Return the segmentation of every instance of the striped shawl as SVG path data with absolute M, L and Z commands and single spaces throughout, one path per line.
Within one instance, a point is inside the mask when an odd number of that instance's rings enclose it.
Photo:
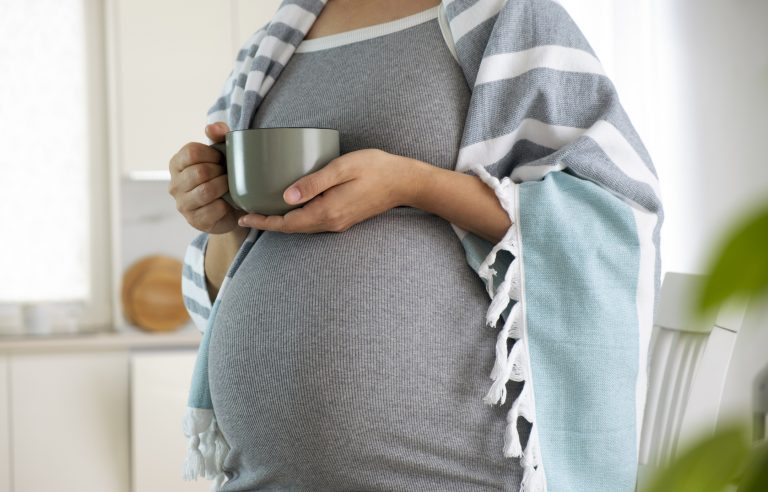
M 445 40 L 464 73 L 471 95 L 455 171 L 477 176 L 494 191 L 512 224 L 498 245 L 451 224 L 465 250 L 468 263 L 485 284 L 489 298 L 486 320 L 488 329 L 498 329 L 495 361 L 483 402 L 490 405 L 505 404 L 507 380 L 524 381 L 521 392 L 509 404 L 503 454 L 519 460 L 524 469 L 521 491 L 633 491 L 647 379 L 647 352 L 660 283 L 660 230 L 663 218 L 658 179 L 650 157 L 622 107 L 616 91 L 586 39 L 562 6 L 551 0 L 442 0 L 438 17 Z M 202 476 L 215 480 L 212 489 L 225 478 L 221 466 L 229 448 L 216 423 L 208 387 L 207 350 L 214 320 L 228 283 L 262 231 L 251 229 L 229 268 L 212 306 L 207 292 L 203 260 L 209 234 L 202 233 L 187 246 L 182 284 L 185 305 L 202 335 L 183 426 L 190 447 L 182 470 L 185 480 Z M 242 47 L 220 95 L 208 112 L 207 122 L 225 121 L 232 130 L 248 128 L 257 108 L 324 6 L 327 0 L 284 0 L 270 21 L 253 33 Z M 527 442 L 522 443 L 516 425 L 521 416 L 533 425 Z

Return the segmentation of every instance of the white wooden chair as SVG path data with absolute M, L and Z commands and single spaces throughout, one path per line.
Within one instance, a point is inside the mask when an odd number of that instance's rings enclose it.
M 691 315 L 690 305 L 705 276 L 667 271 L 662 282 L 659 304 L 650 341 L 648 389 L 641 434 L 637 491 L 642 492 L 647 486 L 654 472 L 665 465 L 694 439 L 714 432 L 729 365 L 738 332 L 742 325 L 747 303 L 731 302 L 722 308 L 714 319 L 700 320 Z

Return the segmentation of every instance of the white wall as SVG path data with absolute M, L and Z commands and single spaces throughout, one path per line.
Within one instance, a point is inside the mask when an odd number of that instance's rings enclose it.
M 659 68 L 656 74 L 658 91 L 666 94 L 664 105 L 657 108 L 657 122 L 665 138 L 652 141 L 667 211 L 667 218 L 663 237 L 664 269 L 700 273 L 706 271 L 710 252 L 721 236 L 738 217 L 758 200 L 768 201 L 768 160 L 762 148 L 768 133 L 768 28 L 768 2 L 761 0 L 654 0 L 658 14 L 657 49 Z M 668 80 L 677 86 L 663 89 Z

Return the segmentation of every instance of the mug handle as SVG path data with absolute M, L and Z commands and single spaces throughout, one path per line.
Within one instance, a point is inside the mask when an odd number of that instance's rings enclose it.
M 224 169 L 224 174 L 227 174 L 226 155 L 226 142 L 221 142 L 219 143 L 209 144 L 209 148 L 210 147 L 216 150 L 221 153 L 224 157 L 223 165 Z M 238 210 L 242 210 L 233 200 L 229 191 L 228 191 L 221 197 L 234 208 Z

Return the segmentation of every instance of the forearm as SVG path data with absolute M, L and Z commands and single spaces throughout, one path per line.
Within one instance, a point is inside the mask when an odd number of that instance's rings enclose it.
M 502 207 L 493 190 L 475 176 L 442 168 L 414 159 L 409 159 L 413 165 L 413 184 L 407 194 L 407 205 L 424 210 L 439 216 L 461 228 L 471 232 L 495 244 L 501 240 L 511 225 L 508 214 Z
M 209 296 L 212 303 L 215 299 L 222 284 L 228 270 L 237 252 L 240 248 L 250 229 L 237 226 L 234 230 L 230 232 L 222 234 L 209 234 L 204 260 L 205 273 Z

